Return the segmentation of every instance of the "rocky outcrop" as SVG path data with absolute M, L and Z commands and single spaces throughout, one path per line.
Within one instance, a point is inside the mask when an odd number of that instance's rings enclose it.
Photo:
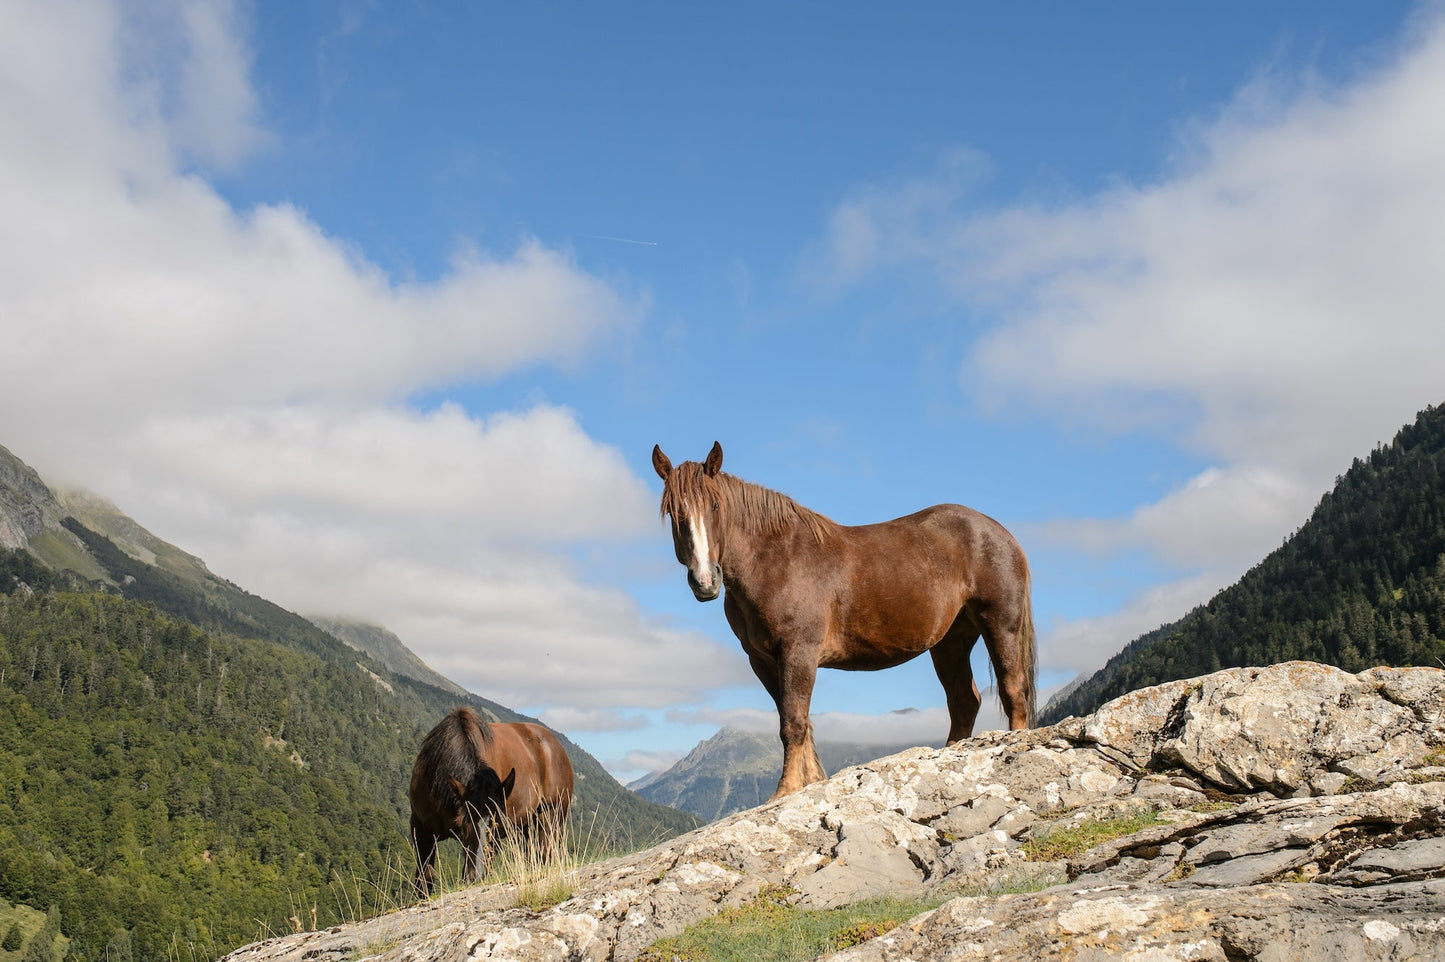
M 431 669 L 392 632 L 383 627 L 348 618 L 306 614 L 307 621 L 353 648 L 363 652 L 393 672 L 442 689 L 462 698 L 467 698 L 466 689 Z
M 15 549 L 25 547 L 48 527 L 57 527 L 64 514 L 51 493 L 36 472 L 0 445 L 0 547 Z
M 838 959 L 1298 959 L 1319 952 L 1346 959 L 1445 959 L 1445 672 L 1432 669 L 1376 669 L 1355 675 L 1307 662 L 1262 669 L 1235 669 L 1126 695 L 1088 717 L 1033 731 L 987 734 L 945 750 L 915 749 L 843 772 L 786 799 L 732 816 L 651 850 L 587 867 L 576 874 L 570 899 L 540 913 L 512 907 L 516 894 L 504 886 L 467 890 L 358 924 L 257 943 L 229 955 L 231 962 L 298 962 L 302 960 L 633 959 L 650 943 L 728 907 L 783 889 L 799 907 L 828 907 L 875 895 L 958 897 L 882 936 L 842 952 Z M 1080 826 L 1122 827 L 1070 845 Z
M 69 512 L 36 472 L 0 445 L 0 549 L 25 549 L 53 570 L 73 572 L 86 580 L 110 582 L 107 574 L 91 555 L 83 543 L 63 524 Z

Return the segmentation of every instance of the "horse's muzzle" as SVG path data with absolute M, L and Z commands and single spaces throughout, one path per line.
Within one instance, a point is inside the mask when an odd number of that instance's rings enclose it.
M 696 578 L 692 570 L 688 570 L 687 581 L 697 600 L 703 602 L 714 600 L 718 597 L 722 589 L 722 573 L 719 565 L 711 562 L 711 586 L 703 587 Z

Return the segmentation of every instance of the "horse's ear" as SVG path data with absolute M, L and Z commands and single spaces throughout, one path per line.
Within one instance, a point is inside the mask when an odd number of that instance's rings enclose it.
M 719 442 L 715 441 L 704 462 L 704 469 L 707 475 L 711 477 L 716 477 L 720 471 L 722 465 L 723 455 L 722 449 Z
M 459 804 L 465 803 L 467 798 L 467 790 L 466 786 L 453 776 L 449 775 L 447 776 L 456 794 L 457 800 Z
M 672 464 L 670 460 L 662 451 L 659 445 L 654 445 L 652 456 L 652 463 L 656 472 L 660 478 L 666 481 L 672 470 Z
M 511 793 L 515 785 L 516 773 L 516 769 L 514 768 L 501 783 L 501 792 L 504 799 Z

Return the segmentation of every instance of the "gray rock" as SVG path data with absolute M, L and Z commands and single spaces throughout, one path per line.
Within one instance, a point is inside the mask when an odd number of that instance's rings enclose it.
M 1299 849 L 1279 848 L 1208 863 L 1195 870 L 1189 878 L 1190 885 L 1212 887 L 1242 886 L 1261 883 L 1306 860 Z
M 1445 860 L 1445 837 L 1435 836 L 1408 841 L 1383 849 L 1369 850 L 1352 861 L 1347 870 L 1335 873 L 1334 880 L 1342 884 L 1363 885 L 1420 879 L 1441 875 Z
M 1366 960 L 1445 958 L 1445 929 L 1439 912 L 1445 903 L 1445 885 L 1437 881 L 1413 887 L 1384 886 L 1373 892 L 1316 885 L 1250 886 L 1228 890 L 1175 889 L 1157 886 L 1069 886 L 1031 895 L 957 899 L 880 937 L 826 958 L 840 962 L 898 962 L 929 959 L 966 960 L 1066 958 L 1082 962 L 1176 960 L 1291 962 L 1308 959 Z
M 920 864 L 916 864 L 907 846 L 899 843 L 886 827 L 870 822 L 856 822 L 845 826 L 833 859 L 798 883 L 802 906 L 822 909 L 838 907 L 867 898 L 882 886 L 897 894 L 910 892 L 921 894 L 924 878 Z
M 1115 959 L 1445 959 L 1445 788 L 1438 754 L 1445 741 L 1445 672 L 1432 669 L 1377 669 L 1356 675 L 1301 662 L 1266 669 L 1236 669 L 1127 695 L 1087 719 L 1070 719 L 1050 729 L 982 735 L 944 750 L 915 749 L 848 770 L 778 801 L 724 819 L 645 852 L 584 867 L 572 876 L 573 897 L 541 913 L 515 908 L 512 886 L 475 887 L 353 925 L 270 940 L 232 952 L 228 962 L 436 962 L 478 959 L 632 960 L 654 941 L 765 892 L 787 892 L 798 907 L 826 907 L 879 895 L 964 894 L 886 934 L 835 956 L 851 960 L 1030 958 Z M 1098 823 L 1107 826 L 1149 812 L 1143 827 L 1034 861 L 1034 845 L 1046 834 Z M 1041 884 L 1049 886 L 1031 894 L 1006 894 Z

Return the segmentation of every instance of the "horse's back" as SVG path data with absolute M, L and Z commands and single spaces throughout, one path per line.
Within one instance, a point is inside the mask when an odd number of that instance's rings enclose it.
M 545 727 L 534 723 L 499 723 L 492 726 L 495 758 L 488 762 L 504 780 L 510 771 L 516 770 L 516 781 L 508 800 L 508 816 L 516 818 L 524 817 L 544 805 L 565 814 L 573 792 L 574 774 L 570 760 L 557 737 Z
M 999 521 L 977 510 L 961 504 L 944 503 L 934 505 L 892 520 L 858 527 L 851 530 L 878 529 L 890 530 L 913 529 L 952 539 L 961 539 L 978 542 L 995 541 L 1017 547 L 1017 541 Z
M 914 577 L 927 572 L 936 572 L 947 580 L 960 577 L 972 593 L 993 589 L 1005 591 L 1027 576 L 1027 562 L 1019 542 L 1000 522 L 976 510 L 960 504 L 938 504 L 889 521 L 840 528 L 840 543 L 832 549 L 858 569 L 875 568 L 894 571 L 899 577 Z

